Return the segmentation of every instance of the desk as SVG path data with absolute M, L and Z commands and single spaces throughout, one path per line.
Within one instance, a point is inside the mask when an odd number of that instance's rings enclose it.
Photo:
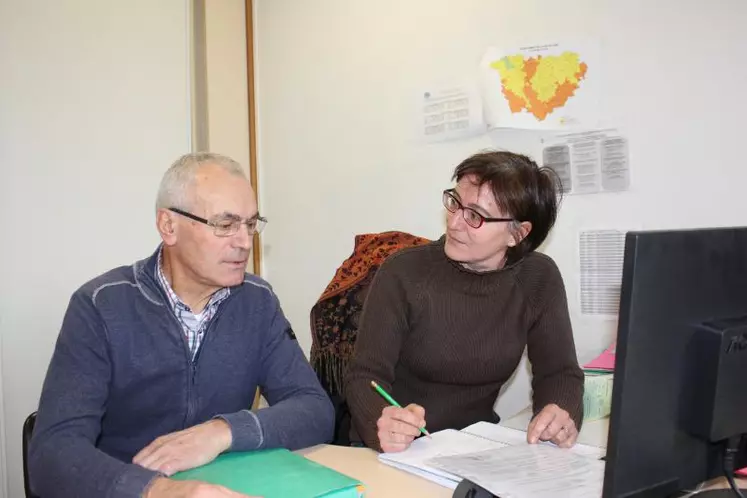
M 366 484 L 366 498 L 410 498 L 414 497 L 447 498 L 452 497 L 452 490 L 442 487 L 422 478 L 380 463 L 377 458 L 377 453 L 369 449 L 326 445 L 325 444 L 297 451 L 311 460 L 336 470 Z M 579 435 L 578 442 L 596 446 L 606 446 L 609 418 L 585 423 Z M 525 410 L 505 422 L 505 426 L 521 430 L 526 430 L 532 411 Z M 708 483 L 705 489 L 729 487 L 725 479 L 721 478 Z M 738 485 L 742 488 L 747 488 L 747 479 L 738 479 Z
M 318 445 L 298 452 L 311 460 L 331 468 L 363 482 L 366 487 L 366 498 L 411 498 L 416 497 L 451 498 L 453 491 L 422 478 L 380 463 L 377 458 L 377 453 L 370 449 L 325 445 Z
M 367 448 L 357 448 L 326 445 L 321 445 L 305 449 L 298 452 L 311 460 L 336 470 L 342 473 L 359 480 L 366 485 L 366 498 L 411 498 L 415 497 L 440 498 L 451 498 L 453 491 L 422 478 L 380 463 L 377 458 L 377 453 Z M 704 489 L 713 489 L 729 487 L 724 478 L 720 478 L 710 483 Z M 747 479 L 738 479 L 738 484 L 743 488 L 747 487 Z

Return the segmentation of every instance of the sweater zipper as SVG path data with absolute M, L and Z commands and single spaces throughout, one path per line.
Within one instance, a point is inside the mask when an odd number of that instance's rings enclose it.
M 177 332 L 181 340 L 185 356 L 188 375 L 186 398 L 187 396 L 186 404 L 187 406 L 184 420 L 182 425 L 182 429 L 185 429 L 191 426 L 190 422 L 193 410 L 192 405 L 194 404 L 192 391 L 193 390 L 195 371 L 195 365 L 191 358 L 191 354 L 185 333 L 182 325 L 176 317 L 171 309 L 169 307 L 169 314 L 171 317 L 173 322 L 176 326 Z
M 193 419 L 196 408 L 194 392 L 194 387 L 197 369 L 197 361 L 208 337 L 213 334 L 208 334 L 223 311 L 224 306 L 235 294 L 230 293 L 221 305 L 212 319 L 205 333 L 205 338 L 198 349 L 193 360 L 187 339 L 183 328 L 170 306 L 170 302 L 165 290 L 161 287 L 160 283 L 156 282 L 156 286 L 164 304 L 169 311 L 172 321 L 176 326 L 178 335 L 180 336 L 185 356 L 188 375 L 187 384 L 187 404 L 185 417 L 182 428 L 185 429 L 194 425 Z
M 159 285 L 158 287 L 173 323 L 176 325 L 176 329 L 182 343 L 185 356 L 187 370 L 186 403 L 186 411 L 182 426 L 182 430 L 194 425 L 192 421 L 195 412 L 194 387 L 196 372 L 196 361 L 199 356 L 199 352 L 202 348 L 202 343 L 193 361 L 187 338 L 182 325 L 179 321 L 168 303 L 170 302 L 164 291 Z M 213 321 L 217 317 L 221 310 L 220 308 L 206 330 L 205 335 L 209 331 Z
M 231 299 L 232 295 L 229 295 L 221 304 L 215 314 L 211 319 L 209 324 L 203 335 L 203 339 L 198 348 L 194 358 L 191 358 L 189 348 L 186 348 L 187 352 L 188 370 L 190 372 L 187 393 L 187 413 L 185 423 L 185 429 L 195 424 L 193 419 L 196 411 L 195 383 L 198 363 L 202 350 L 206 346 L 209 339 L 214 333 L 210 332 L 215 328 L 215 324 L 222 313 L 223 313 L 224 305 Z

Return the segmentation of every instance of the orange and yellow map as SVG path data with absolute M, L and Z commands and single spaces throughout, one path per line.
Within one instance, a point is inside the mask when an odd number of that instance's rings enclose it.
M 586 63 L 582 61 L 578 53 L 565 51 L 557 55 L 508 55 L 490 63 L 490 68 L 499 73 L 502 86 L 502 91 L 512 113 L 518 113 L 526 110 L 541 121 L 558 108 L 563 107 L 579 88 L 580 82 L 585 78 L 588 68 Z

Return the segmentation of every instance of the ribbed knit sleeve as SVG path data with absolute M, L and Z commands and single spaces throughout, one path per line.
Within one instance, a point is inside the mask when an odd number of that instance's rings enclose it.
M 392 393 L 392 386 L 395 380 L 395 367 L 398 361 L 403 340 L 408 329 L 407 302 L 404 289 L 399 274 L 391 269 L 397 256 L 393 256 L 381 266 L 371 284 L 361 317 L 355 353 L 345 378 L 345 396 L 351 412 L 353 425 L 364 443 L 368 446 L 380 451 L 376 423 L 387 404 L 377 392 L 369 384 L 373 380 L 388 392 Z
M 536 415 L 544 406 L 554 403 L 569 413 L 580 430 L 583 417 L 583 393 L 584 377 L 577 360 L 565 289 L 561 275 L 555 263 L 548 257 L 542 255 L 537 259 L 538 265 L 536 271 L 522 274 L 523 285 L 528 295 L 533 297 L 530 302 L 533 315 L 527 337 L 528 357 L 532 367 L 533 410 Z

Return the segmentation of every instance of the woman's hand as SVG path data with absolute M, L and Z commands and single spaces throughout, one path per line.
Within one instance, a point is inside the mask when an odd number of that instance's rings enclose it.
M 568 412 L 562 409 L 557 404 L 548 404 L 530 421 L 527 431 L 527 440 L 530 444 L 534 444 L 540 441 L 550 441 L 560 447 L 569 448 L 575 444 L 578 436 L 578 431 Z
M 425 411 L 423 407 L 415 404 L 411 404 L 404 408 L 389 406 L 383 409 L 381 417 L 377 420 L 378 436 L 380 446 L 384 452 L 398 452 L 407 449 L 415 438 L 420 434 L 420 428 L 425 426 Z

